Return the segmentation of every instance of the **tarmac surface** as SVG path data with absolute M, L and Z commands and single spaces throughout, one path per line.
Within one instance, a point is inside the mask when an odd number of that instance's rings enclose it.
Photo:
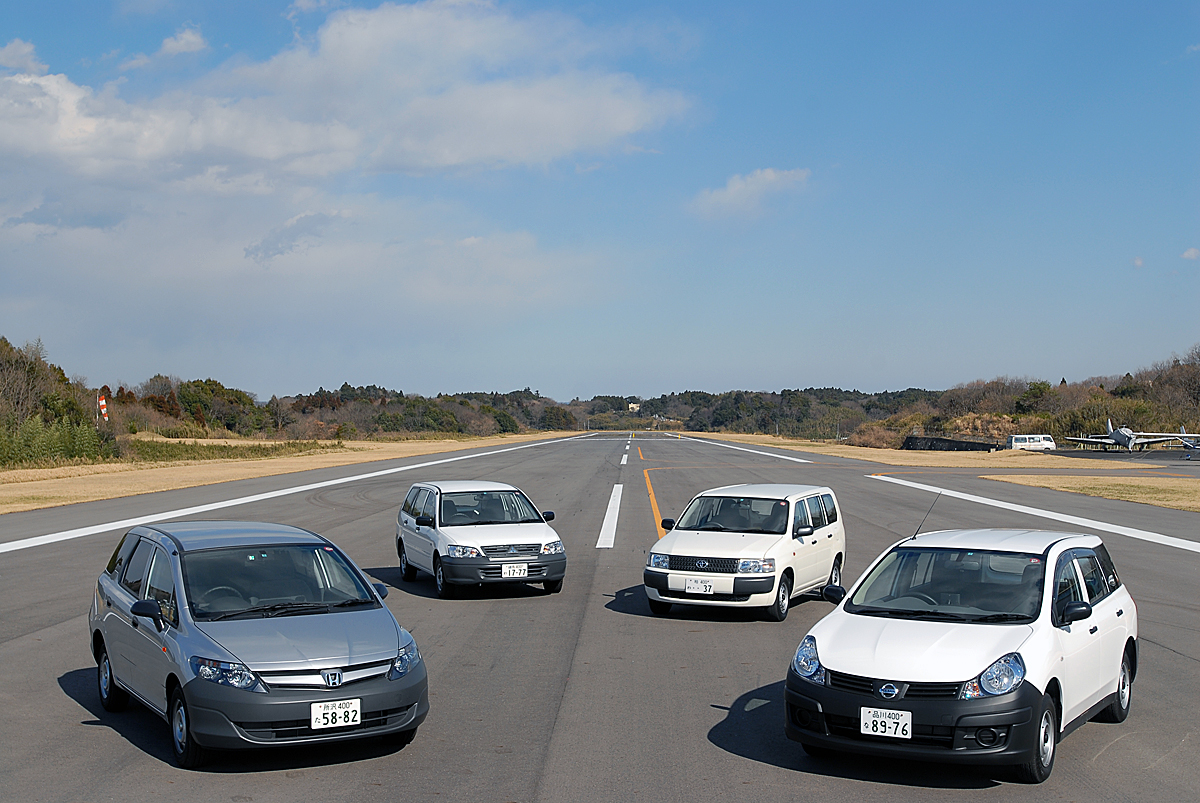
M 0 800 L 25 801 L 539 801 L 889 801 L 1192 801 L 1200 799 L 1200 514 L 983 480 L 978 470 L 894 467 L 816 454 L 637 433 L 606 433 L 511 449 L 483 449 L 305 472 L 0 516 L 0 574 Z M 783 677 L 799 640 L 832 606 L 816 599 L 796 602 L 784 623 L 772 623 L 756 612 L 677 606 L 668 618 L 651 617 L 641 586 L 642 566 L 657 535 L 651 492 L 663 517 L 677 517 L 695 492 L 740 481 L 827 484 L 839 495 L 847 533 L 847 584 L 884 548 L 917 530 L 1000 526 L 1095 532 L 1103 537 L 1140 611 L 1141 661 L 1129 719 L 1121 725 L 1089 723 L 1062 741 L 1052 778 L 1040 786 L 1017 785 L 1004 771 L 848 757 L 816 761 L 783 736 Z M 105 525 L 139 517 L 158 518 L 198 505 L 218 505 L 195 518 L 268 520 L 298 525 L 330 537 L 375 579 L 391 586 L 387 605 L 415 636 L 429 667 L 432 711 L 412 743 L 400 750 L 374 739 L 333 746 L 217 753 L 197 772 L 173 766 L 166 723 L 135 703 L 119 715 L 102 711 L 96 692 L 96 669 L 88 648 L 86 611 L 96 579 L 124 529 Z M 440 601 L 429 576 L 401 581 L 394 545 L 395 515 L 411 482 L 431 479 L 487 479 L 514 483 L 544 510 L 553 510 L 570 560 L 563 592 L 547 596 L 536 586 L 493 587 Z M 595 547 L 615 484 L 624 486 L 613 549 Z M 28 545 L 24 540 L 81 529 L 96 528 L 95 534 Z M 910 484 L 882 482 L 879 473 Z M 1191 473 L 1189 461 L 1170 466 Z

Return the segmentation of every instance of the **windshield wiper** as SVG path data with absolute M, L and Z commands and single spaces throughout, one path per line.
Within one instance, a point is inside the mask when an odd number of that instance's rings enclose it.
M 748 534 L 767 534 L 782 535 L 783 531 L 778 531 L 761 528 L 751 528 L 739 531 Z
M 716 523 L 711 523 L 696 528 L 697 530 L 706 531 L 710 530 L 713 531 L 726 531 L 728 528 Z
M 982 623 L 991 623 L 1021 621 L 1026 622 L 1031 621 L 1032 617 L 1026 614 L 1006 613 L 998 613 L 987 615 L 973 619 L 972 621 Z
M 935 610 L 891 609 L 877 609 L 854 611 L 859 613 L 888 617 L 913 619 L 928 618 L 957 621 L 975 621 L 968 615 Z
M 320 609 L 328 610 L 328 603 L 307 603 L 291 602 L 254 606 L 234 611 L 229 611 L 212 617 L 212 621 L 218 621 L 248 614 L 260 614 L 264 617 L 280 615 L 287 613 L 297 613 Z
M 349 607 L 356 605 L 363 605 L 365 604 L 374 605 L 374 599 L 356 598 L 354 599 L 349 599 L 335 603 L 330 603 L 329 606 L 335 608 Z

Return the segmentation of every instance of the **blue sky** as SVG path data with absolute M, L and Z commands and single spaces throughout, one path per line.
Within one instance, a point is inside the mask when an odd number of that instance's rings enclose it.
M 1075 380 L 1145 367 L 1200 342 L 1200 7 L 1193 3 L 864 3 L 214 2 L 163 0 L 21 3 L 0 2 L 0 334 L 17 344 L 41 337 L 53 361 L 97 384 L 135 384 L 155 373 L 219 380 L 266 398 L 352 382 L 426 393 L 534 388 L 551 397 L 827 386 L 875 390 L 948 386 L 1002 375 Z

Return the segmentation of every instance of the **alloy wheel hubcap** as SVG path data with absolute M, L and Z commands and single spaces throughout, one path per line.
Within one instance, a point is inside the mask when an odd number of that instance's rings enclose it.
M 100 686 L 103 697 L 108 697 L 111 681 L 110 668 L 107 656 L 105 656 L 101 663 L 100 672 Z
M 1121 671 L 1119 683 L 1119 700 L 1122 708 L 1126 708 L 1129 706 L 1130 694 L 1130 688 L 1128 670 L 1123 663 Z
M 1053 756 L 1054 746 L 1053 719 L 1048 711 L 1042 717 L 1039 738 L 1039 757 L 1043 766 L 1049 766 Z
M 186 749 L 187 735 L 187 729 L 186 714 L 183 705 L 181 704 L 176 707 L 173 718 L 172 725 L 173 736 L 177 750 L 182 753 Z

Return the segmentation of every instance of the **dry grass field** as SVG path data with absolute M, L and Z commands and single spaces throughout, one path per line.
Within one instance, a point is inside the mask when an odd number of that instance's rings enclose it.
M 1059 475 L 986 475 L 982 478 L 1017 484 L 1120 500 L 1136 502 L 1182 510 L 1200 512 L 1200 479 L 1187 477 L 1166 477 L 1158 476 L 1136 477 L 1073 476 Z

